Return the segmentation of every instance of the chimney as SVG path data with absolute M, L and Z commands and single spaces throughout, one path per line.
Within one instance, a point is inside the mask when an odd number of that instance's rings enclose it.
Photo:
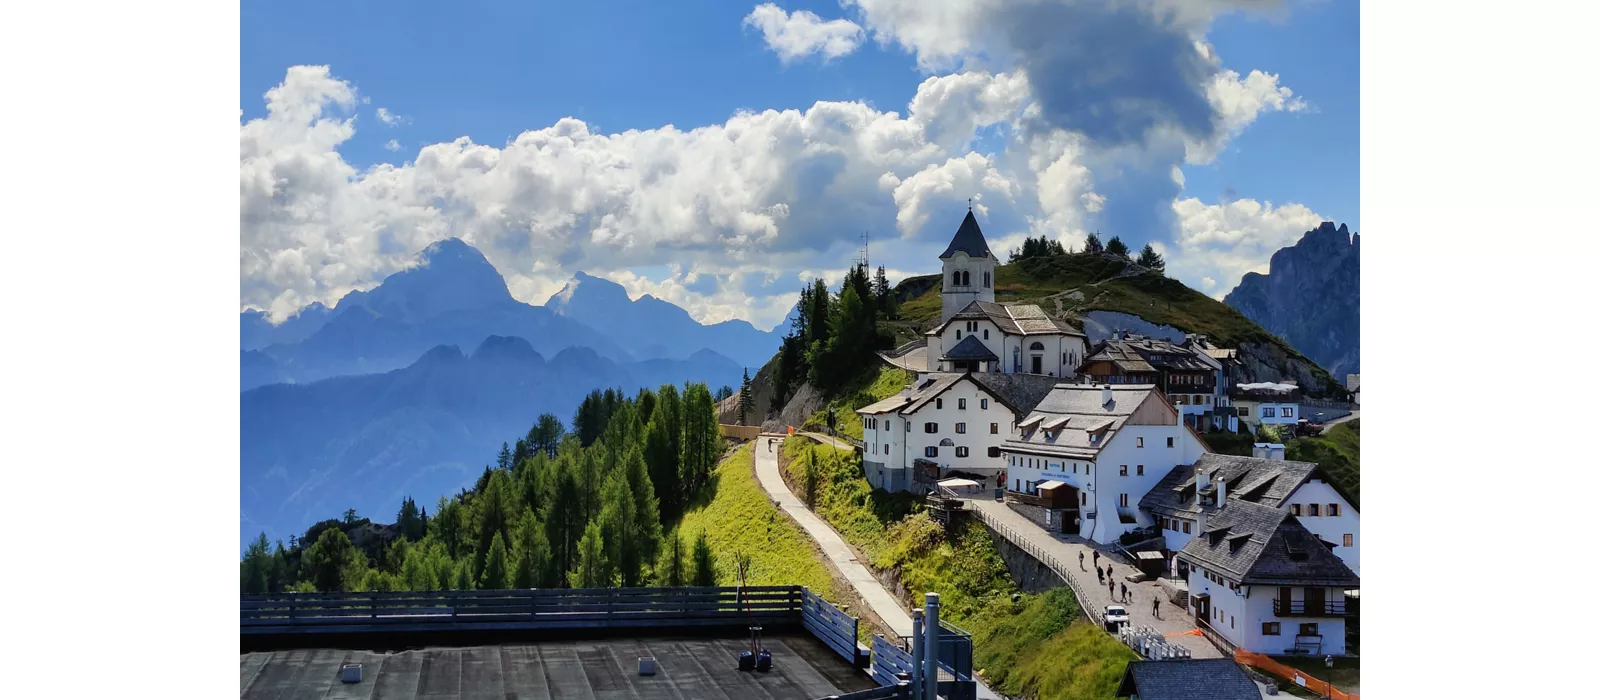
M 1216 483 L 1216 497 L 1218 506 L 1220 507 L 1226 504 L 1226 500 L 1227 496 L 1226 491 L 1226 480 L 1219 478 Z
M 1209 484 L 1209 473 L 1202 469 L 1200 470 L 1196 470 L 1195 474 L 1197 490 L 1204 490 Z
M 1107 384 L 1102 386 L 1101 393 L 1101 403 L 1102 409 L 1113 402 L 1113 391 L 1110 385 Z
M 1196 528 L 1194 534 L 1197 537 L 1203 533 L 1207 526 L 1207 516 L 1206 511 L 1202 508 L 1196 516 Z

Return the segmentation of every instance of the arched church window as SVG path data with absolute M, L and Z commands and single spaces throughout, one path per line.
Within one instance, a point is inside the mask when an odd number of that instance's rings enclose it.
M 1043 344 L 1040 342 L 1033 342 L 1030 346 L 1029 350 L 1036 351 L 1042 351 L 1045 349 Z
M 955 270 L 952 274 L 951 285 L 954 286 L 960 286 L 960 272 Z
M 984 288 L 991 288 L 991 272 L 984 272 L 982 276 L 983 278 L 983 284 Z

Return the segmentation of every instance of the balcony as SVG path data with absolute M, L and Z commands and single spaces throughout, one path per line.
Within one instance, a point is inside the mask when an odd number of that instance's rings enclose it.
M 1304 600 L 1285 601 L 1281 599 L 1273 599 L 1273 613 L 1279 617 L 1317 617 L 1321 618 L 1340 617 L 1356 617 L 1358 613 L 1358 605 L 1347 605 L 1348 601 L 1324 601 L 1320 603 L 1312 602 L 1309 607 Z

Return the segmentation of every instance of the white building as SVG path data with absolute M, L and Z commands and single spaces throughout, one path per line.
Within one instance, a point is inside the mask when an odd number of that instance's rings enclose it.
M 999 473 L 1005 469 L 999 446 L 1014 433 L 1015 423 L 1054 388 L 1054 379 L 1036 376 L 955 372 L 922 374 L 900 394 L 856 410 L 863 423 L 863 466 L 869 484 L 890 491 L 926 490 L 934 481 L 950 476 L 966 476 L 990 488 L 999 486 Z
M 1149 385 L 1062 385 L 1057 385 L 1018 426 L 1018 434 L 1002 444 L 1006 461 L 1006 488 L 1020 494 L 1038 495 L 1043 485 L 1059 500 L 1050 507 L 1059 511 L 1066 531 L 1100 543 L 1111 543 L 1128 530 L 1155 523 L 1138 508 L 1140 499 L 1176 466 L 1195 463 L 1205 452 L 1205 446 L 1191 429 L 1181 423 L 1177 411 L 1160 391 Z
M 1353 601 L 1346 601 L 1345 591 L 1359 589 L 1359 577 L 1286 510 L 1246 501 L 1231 500 L 1196 532 L 1177 555 L 1179 563 L 1188 571 L 1189 611 L 1202 628 L 1245 650 L 1268 654 L 1282 654 L 1292 650 L 1313 655 L 1343 655 L 1345 651 L 1345 620 L 1358 612 Z
M 1218 513 L 1241 502 L 1279 509 L 1298 520 L 1358 576 L 1360 569 L 1360 515 L 1352 499 L 1330 481 L 1315 463 L 1283 460 L 1283 446 L 1259 444 L 1254 458 L 1208 453 L 1193 464 L 1175 467 L 1140 500 L 1139 507 L 1150 514 L 1162 529 L 1167 550 L 1175 553 L 1185 548 L 1194 535 L 1205 530 Z M 1176 560 L 1168 563 L 1179 578 L 1185 577 Z
M 990 251 L 973 214 L 970 210 L 941 258 L 942 275 L 942 308 L 940 325 L 926 332 L 925 364 L 929 371 L 948 372 L 962 371 L 1036 374 L 1066 379 L 1072 377 L 1087 353 L 1087 336 L 1063 322 L 1051 318 L 1037 305 L 1009 305 L 994 303 L 994 274 L 998 261 Z
M 1240 421 L 1250 426 L 1252 430 L 1261 425 L 1295 426 L 1300 418 L 1300 388 L 1292 384 L 1263 382 L 1237 384 L 1230 393 Z

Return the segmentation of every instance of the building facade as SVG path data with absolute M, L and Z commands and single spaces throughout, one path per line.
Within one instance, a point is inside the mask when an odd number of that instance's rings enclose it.
M 1079 371 L 1093 382 L 1116 384 L 1151 384 L 1168 396 L 1186 424 L 1196 429 L 1237 430 L 1237 425 L 1228 395 L 1228 388 L 1237 362 L 1235 352 L 1214 347 L 1203 336 L 1189 335 L 1180 343 L 1123 332 L 1117 332 L 1092 348 Z
M 994 303 L 994 279 L 998 260 L 990 250 L 970 208 L 968 213 L 944 253 L 940 254 L 942 278 L 941 287 L 942 305 L 941 322 L 947 321 L 959 311 L 975 301 Z
M 1231 392 L 1232 402 L 1237 411 L 1239 421 L 1254 430 L 1262 425 L 1295 426 L 1301 417 L 1300 404 L 1301 390 L 1296 384 L 1264 383 L 1236 384 Z
M 1154 520 L 1139 508 L 1140 499 L 1178 464 L 1192 464 L 1205 453 L 1205 447 L 1193 431 L 1182 423 L 1176 410 L 1156 387 L 1145 385 L 1082 385 L 1060 384 L 1017 424 L 1017 434 L 1003 443 L 1008 491 L 1027 496 L 1037 496 L 1041 488 L 1064 489 L 1061 518 L 1065 531 L 1101 543 L 1111 543 L 1129 530 L 1153 524 Z

